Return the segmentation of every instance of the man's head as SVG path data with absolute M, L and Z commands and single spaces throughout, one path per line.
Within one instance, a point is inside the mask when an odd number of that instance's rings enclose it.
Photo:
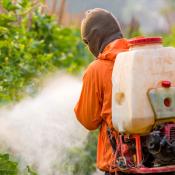
M 106 10 L 98 8 L 94 8 L 96 9 L 89 10 L 86 12 L 85 17 L 82 22 L 81 27 L 81 35 L 83 40 L 88 46 L 93 55 L 97 57 L 99 53 L 101 53 L 106 46 L 111 42 L 116 39 L 122 38 L 123 36 L 122 32 L 121 31 L 120 26 L 116 18 L 110 13 Z

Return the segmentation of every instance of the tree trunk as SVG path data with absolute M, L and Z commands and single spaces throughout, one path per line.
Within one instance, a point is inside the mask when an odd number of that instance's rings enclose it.
M 54 14 L 56 12 L 57 0 L 51 0 L 53 1 L 52 6 L 51 13 Z
M 61 2 L 58 15 L 58 20 L 59 24 L 62 24 L 62 22 L 64 14 L 66 2 L 66 0 L 61 0 Z

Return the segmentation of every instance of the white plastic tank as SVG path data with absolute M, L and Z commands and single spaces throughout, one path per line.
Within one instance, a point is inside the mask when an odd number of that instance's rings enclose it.
M 162 40 L 159 36 L 154 38 L 140 38 L 134 39 L 129 41 L 130 45 L 129 51 L 121 53 L 117 56 L 114 66 L 112 78 L 113 85 L 112 96 L 112 119 L 114 127 L 120 131 L 124 133 L 139 134 L 144 134 L 150 131 L 155 122 L 155 116 L 153 110 L 149 101 L 147 93 L 149 89 L 155 87 L 160 81 L 167 80 L 175 83 L 175 48 L 171 47 L 162 47 Z

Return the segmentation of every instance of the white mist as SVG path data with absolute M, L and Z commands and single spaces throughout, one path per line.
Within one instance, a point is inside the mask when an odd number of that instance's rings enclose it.
M 61 74 L 54 76 L 54 78 L 46 82 L 46 84 L 42 91 L 39 93 L 37 97 L 24 100 L 10 109 L 2 109 L 0 112 L 0 143 L 4 143 L 4 148 L 8 149 L 18 157 L 24 164 L 35 165 L 40 175 L 60 175 L 59 171 L 54 165 L 59 163 L 65 155 L 66 149 L 73 146 L 81 145 L 82 141 L 86 138 L 87 131 L 81 126 L 76 119 L 74 114 L 73 109 L 79 97 L 81 88 L 81 84 L 79 80 L 70 76 L 60 75 Z M 3 145 L 1 144 L 1 148 Z

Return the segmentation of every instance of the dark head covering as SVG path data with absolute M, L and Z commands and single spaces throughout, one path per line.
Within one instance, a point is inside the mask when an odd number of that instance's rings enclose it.
M 111 13 L 106 10 L 98 8 L 94 8 L 96 9 L 88 10 L 86 13 L 85 17 L 82 22 L 81 27 L 81 35 L 83 40 L 88 46 L 93 55 L 97 57 L 99 53 L 101 53 L 106 46 L 111 42 L 116 39 L 123 38 L 123 35 L 121 31 L 120 26 L 117 20 Z

